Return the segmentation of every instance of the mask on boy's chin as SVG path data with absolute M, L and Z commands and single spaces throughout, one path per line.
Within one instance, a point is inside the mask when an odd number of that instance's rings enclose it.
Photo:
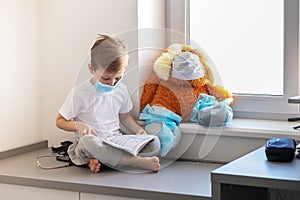
M 94 85 L 94 88 L 97 90 L 95 91 L 102 92 L 111 92 L 115 90 L 118 86 L 121 81 L 121 79 L 114 85 L 113 86 L 104 84 L 97 80 Z

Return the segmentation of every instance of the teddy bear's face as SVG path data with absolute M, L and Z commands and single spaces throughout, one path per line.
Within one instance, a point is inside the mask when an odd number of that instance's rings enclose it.
M 201 57 L 197 51 L 193 49 L 188 46 L 177 44 L 172 44 L 169 48 L 165 49 L 159 58 L 155 61 L 154 66 L 154 71 L 157 76 L 161 79 L 167 81 L 167 80 L 174 81 L 173 78 L 186 81 L 195 80 L 202 78 L 207 78 L 209 73 L 208 68 L 205 63 L 205 59 Z
M 183 52 L 181 53 L 180 53 L 172 59 L 171 73 L 171 77 L 172 77 L 183 80 L 196 80 L 194 79 L 202 78 L 205 74 L 205 70 L 203 65 L 200 61 L 199 56 L 191 52 Z

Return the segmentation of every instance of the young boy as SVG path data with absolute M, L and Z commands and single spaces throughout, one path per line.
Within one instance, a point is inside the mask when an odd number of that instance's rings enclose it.
M 160 167 L 159 159 L 156 155 L 156 151 L 148 152 L 147 157 L 138 156 L 134 157 L 108 145 L 104 144 L 101 138 L 109 137 L 115 135 L 121 135 L 119 123 L 121 122 L 127 129 L 136 134 L 147 134 L 142 127 L 140 127 L 129 113 L 133 106 L 126 86 L 121 81 L 127 66 L 129 57 L 126 46 L 119 40 L 107 35 L 99 35 L 99 37 L 91 48 L 91 61 L 88 65 L 89 72 L 93 75 L 90 79 L 73 88 L 59 111 L 56 121 L 57 127 L 66 131 L 75 132 L 76 135 L 74 144 L 70 146 L 68 152 L 72 162 L 78 165 L 88 164 L 92 172 L 99 172 L 101 166 L 100 162 L 113 167 L 126 166 L 130 166 L 137 167 L 157 172 Z

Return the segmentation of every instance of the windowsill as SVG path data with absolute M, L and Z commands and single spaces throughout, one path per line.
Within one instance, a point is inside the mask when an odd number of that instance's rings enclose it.
M 300 125 L 300 122 L 293 122 L 272 120 L 250 119 L 234 118 L 230 124 L 224 127 L 206 127 L 193 123 L 183 123 L 179 126 L 183 134 L 189 133 L 192 134 L 206 134 L 209 129 L 209 134 L 224 136 L 238 137 L 253 138 L 258 138 L 267 139 L 273 137 L 290 137 L 296 140 L 300 141 L 300 130 L 294 130 L 293 127 L 299 125 Z
M 235 118 L 228 126 L 222 127 L 206 127 L 193 123 L 183 123 L 179 126 L 182 133 L 182 138 L 180 143 L 175 152 L 175 155 L 180 154 L 176 152 L 184 152 L 180 157 L 181 160 L 187 160 L 203 162 L 222 163 L 228 163 L 252 151 L 265 145 L 268 139 L 274 137 L 286 137 L 293 138 L 297 141 L 300 141 L 300 130 L 294 130 L 293 127 L 299 124 L 295 122 L 254 119 L 247 119 Z

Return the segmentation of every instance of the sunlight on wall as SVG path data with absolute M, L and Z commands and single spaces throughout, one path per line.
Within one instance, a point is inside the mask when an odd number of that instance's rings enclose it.
M 0 52 L 1 56 L 0 63 L 0 89 L 1 93 L 0 116 L 0 121 L 1 127 L 0 136 L 1 140 L 0 145 L 0 151 L 32 143 L 41 140 L 42 123 L 41 106 L 41 86 L 40 82 L 39 49 L 39 0 L 8 0 L 6 1 L 1 1 L 0 12 L 0 22 L 1 26 L 0 39 Z

